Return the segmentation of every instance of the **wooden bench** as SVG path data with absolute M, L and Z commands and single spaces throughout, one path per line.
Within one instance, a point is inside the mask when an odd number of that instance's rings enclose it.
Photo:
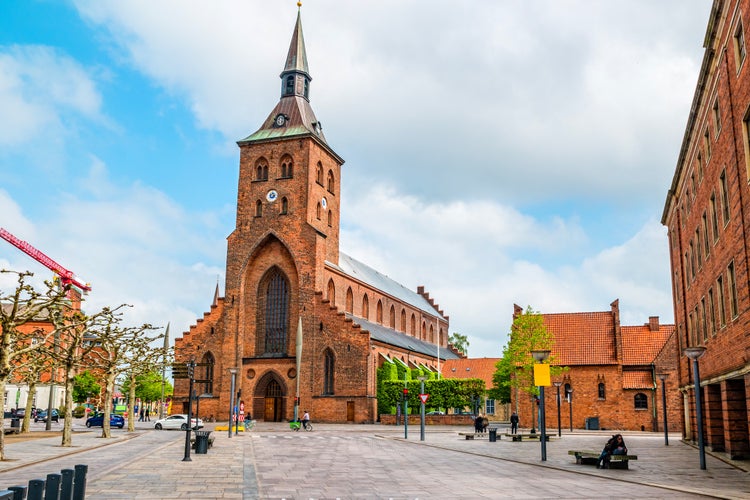
M 476 438 L 484 438 L 488 437 L 489 433 L 477 433 L 473 432 L 469 433 L 458 432 L 459 436 L 465 436 L 466 441 L 467 440 L 472 440 Z
M 569 450 L 568 454 L 576 457 L 576 464 L 593 465 L 597 465 L 601 454 L 601 452 L 593 450 Z M 619 469 L 628 469 L 628 463 L 629 461 L 638 459 L 637 455 L 610 455 L 609 459 L 610 461 L 609 467 Z
M 523 441 L 524 439 L 529 440 L 541 440 L 541 433 L 533 434 L 529 434 L 515 433 L 517 434 L 506 433 L 505 436 L 512 439 L 512 441 Z M 552 439 L 550 434 L 545 434 L 545 439 L 548 442 Z

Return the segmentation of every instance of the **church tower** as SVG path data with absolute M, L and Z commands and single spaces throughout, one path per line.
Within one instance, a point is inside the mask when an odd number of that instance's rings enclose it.
M 315 290 L 323 290 L 325 261 L 338 264 L 341 166 L 344 162 L 327 143 L 322 126 L 310 105 L 311 76 L 309 70 L 299 10 L 281 78 L 281 98 L 258 130 L 239 142 L 240 158 L 236 227 L 228 239 L 226 285 L 226 332 L 235 332 L 235 366 L 261 366 L 273 362 L 274 370 L 285 374 L 295 367 L 296 326 L 303 311 L 312 311 Z M 287 363 L 289 367 L 279 368 L 278 363 Z M 240 376 L 249 375 L 240 368 Z M 250 377 L 257 370 L 249 370 Z

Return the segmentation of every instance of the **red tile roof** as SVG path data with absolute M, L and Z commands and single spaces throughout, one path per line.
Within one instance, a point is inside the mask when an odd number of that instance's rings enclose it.
M 623 371 L 623 389 L 653 389 L 655 386 L 651 370 L 639 370 L 635 371 Z
M 556 339 L 551 353 L 555 357 L 554 364 L 559 365 L 571 366 L 580 365 L 604 365 L 617 364 L 615 345 L 614 322 L 612 312 L 599 312 L 563 313 L 543 314 L 544 322 L 548 330 Z
M 651 331 L 648 324 L 640 326 L 625 326 L 621 327 L 623 340 L 623 365 L 638 365 L 651 364 L 674 331 L 675 325 L 659 325 L 658 330 Z
M 479 378 L 485 381 L 485 388 L 491 388 L 493 384 L 492 377 L 496 370 L 495 365 L 499 362 L 501 358 L 462 358 L 446 360 L 445 364 L 441 365 L 441 373 L 443 378 Z

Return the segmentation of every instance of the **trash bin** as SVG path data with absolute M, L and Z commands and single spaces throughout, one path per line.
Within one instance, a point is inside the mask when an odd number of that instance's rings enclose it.
M 209 442 L 209 438 L 211 431 L 195 431 L 196 449 L 195 454 L 207 454 L 208 446 Z
M 492 442 L 496 442 L 497 438 L 497 428 L 489 428 L 489 441 Z
M 20 430 L 20 418 L 16 417 L 15 417 L 11 419 L 11 426 L 10 426 L 12 431 L 18 433 Z

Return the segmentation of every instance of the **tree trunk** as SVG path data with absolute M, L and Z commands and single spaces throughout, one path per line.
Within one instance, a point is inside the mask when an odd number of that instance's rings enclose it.
M 136 416 L 134 411 L 136 388 L 136 376 L 134 372 L 131 372 L 129 375 L 130 382 L 129 391 L 129 401 L 128 416 L 129 414 L 128 423 L 128 432 L 135 432 L 135 426 Z
M 105 390 L 104 411 L 102 427 L 102 438 L 110 438 L 111 436 L 110 416 L 112 412 L 112 401 L 114 390 L 115 379 L 116 377 L 114 372 L 107 372 L 105 380 Z
M 3 413 L 3 417 L 0 421 L 0 461 L 5 461 L 5 452 L 4 448 L 5 444 L 4 433 L 4 414 L 5 410 L 4 397 L 0 399 L 0 409 Z M 0 378 L 0 395 L 4 395 L 6 386 L 6 379 L 1 377 Z
M 25 408 L 25 413 L 21 428 L 21 433 L 29 433 L 30 422 L 32 410 L 32 402 L 34 401 L 34 397 L 37 391 L 37 386 L 36 381 L 29 383 L 29 390 Z
M 65 380 L 65 409 L 64 416 L 60 415 L 64 420 L 62 439 L 61 446 L 66 447 L 72 446 L 72 417 L 73 395 L 73 388 L 76 374 L 76 370 L 75 366 L 69 364 L 66 365 Z M 51 419 L 51 414 L 47 417 Z

